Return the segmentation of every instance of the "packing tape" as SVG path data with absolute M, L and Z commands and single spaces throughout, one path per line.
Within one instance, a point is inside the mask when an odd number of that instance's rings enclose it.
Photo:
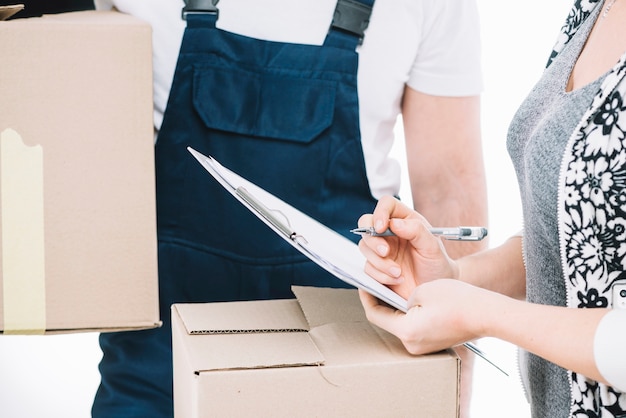
M 44 241 L 43 150 L 41 146 L 30 147 L 25 145 L 17 132 L 8 128 L 0 133 L 0 174 L 2 237 L 2 264 L 4 334 L 43 334 L 46 327 L 46 313 Z

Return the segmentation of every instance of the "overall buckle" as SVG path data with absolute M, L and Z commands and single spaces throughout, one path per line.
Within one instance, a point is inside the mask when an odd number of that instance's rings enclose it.
M 364 38 L 364 33 L 368 26 L 372 8 L 358 1 L 352 0 L 338 0 L 331 25 L 331 28 L 350 33 L 357 36 L 361 40 Z
M 185 0 L 185 5 L 182 11 L 182 19 L 186 20 L 187 15 L 192 14 L 218 14 L 218 9 L 216 6 L 219 0 Z

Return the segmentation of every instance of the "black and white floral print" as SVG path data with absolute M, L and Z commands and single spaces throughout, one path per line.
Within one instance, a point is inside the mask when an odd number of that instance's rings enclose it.
M 617 280 L 626 280 L 626 182 L 626 53 L 604 81 L 601 88 L 579 126 L 570 139 L 563 158 L 559 194 L 559 233 L 561 244 L 561 255 L 567 291 L 567 306 L 571 308 L 605 308 L 611 306 L 611 287 Z M 570 416 L 574 418 L 592 417 L 597 418 L 614 418 L 626 415 L 626 394 L 619 392 L 608 386 L 588 379 L 576 373 L 570 373 L 572 406 Z M 578 0 L 568 19 L 551 58 L 557 55 L 583 21 L 601 1 L 597 0 Z
M 591 13 L 596 6 L 604 0 L 576 0 L 563 27 L 561 28 L 561 32 L 549 60 L 548 65 L 550 65 L 553 60 L 574 35 L 583 22 Z

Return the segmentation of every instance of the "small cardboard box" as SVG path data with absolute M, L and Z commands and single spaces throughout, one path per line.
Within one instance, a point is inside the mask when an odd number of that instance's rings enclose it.
M 0 22 L 0 253 L 0 333 L 45 333 L 149 328 L 159 325 L 152 105 L 152 32 L 149 24 L 122 13 L 87 11 Z
M 177 304 L 172 306 L 174 366 L 174 403 L 176 418 L 192 418 L 226 416 L 284 417 L 393 417 L 456 418 L 458 414 L 460 360 L 453 352 L 447 351 L 425 356 L 409 355 L 396 337 L 370 324 L 366 318 L 355 290 L 293 287 L 298 299 L 198 304 Z

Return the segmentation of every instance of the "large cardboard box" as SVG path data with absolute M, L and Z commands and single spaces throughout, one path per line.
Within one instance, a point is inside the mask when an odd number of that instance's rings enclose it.
M 6 333 L 65 332 L 148 328 L 159 325 L 158 303 L 152 108 L 152 73 L 151 26 L 122 13 L 88 11 L 0 22 L 0 331 Z
M 452 351 L 423 356 L 411 356 L 395 337 L 372 325 L 366 319 L 355 290 L 293 287 L 298 299 L 198 304 L 177 304 L 172 306 L 174 366 L 174 403 L 176 418 L 228 417 L 396 417 L 453 418 L 458 416 L 460 361 Z

